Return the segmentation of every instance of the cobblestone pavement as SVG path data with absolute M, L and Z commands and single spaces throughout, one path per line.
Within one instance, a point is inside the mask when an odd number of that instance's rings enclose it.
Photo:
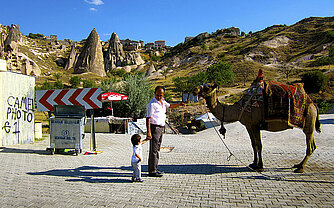
M 235 156 L 227 160 L 229 153 L 213 129 L 208 129 L 193 135 L 164 135 L 163 147 L 170 147 L 161 150 L 160 165 L 160 170 L 166 172 L 162 178 L 156 178 L 146 177 L 148 152 L 148 144 L 144 144 L 143 183 L 132 183 L 130 179 L 132 172 L 130 164 L 131 146 L 129 135 L 113 134 L 96 134 L 98 150 L 104 153 L 93 155 L 82 155 L 77 156 L 61 154 L 49 155 L 45 150 L 48 146 L 49 140 L 40 141 L 33 144 L 29 144 L 10 146 L 0 149 L 0 207 L 334 207 L 334 114 L 321 115 L 322 129 L 322 134 L 315 133 L 315 137 L 318 148 L 311 157 L 303 174 L 296 174 L 291 167 L 303 159 L 305 152 L 305 137 L 300 129 L 288 130 L 280 133 L 262 132 L 263 154 L 265 169 L 264 175 L 249 170 L 245 165 L 252 162 L 253 156 L 249 138 L 244 127 L 240 123 L 226 124 L 227 132 L 225 141 Z M 89 150 L 89 134 L 87 134 L 84 145 L 84 152 Z

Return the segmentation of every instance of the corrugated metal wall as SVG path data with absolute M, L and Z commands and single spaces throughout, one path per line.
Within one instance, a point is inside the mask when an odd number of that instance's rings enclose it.
M 0 137 L 0 146 L 3 146 L 17 144 L 30 143 L 34 142 L 34 118 L 35 96 L 35 77 L 16 73 L 12 72 L 5 72 L 1 71 L 0 74 L 0 128 L 1 132 Z

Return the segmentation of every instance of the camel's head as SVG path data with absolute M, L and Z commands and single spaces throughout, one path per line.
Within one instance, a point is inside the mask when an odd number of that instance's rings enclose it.
M 193 91 L 193 93 L 196 97 L 197 94 L 199 97 L 205 97 L 207 96 L 216 89 L 217 85 L 215 84 L 209 83 L 207 83 L 196 87 Z

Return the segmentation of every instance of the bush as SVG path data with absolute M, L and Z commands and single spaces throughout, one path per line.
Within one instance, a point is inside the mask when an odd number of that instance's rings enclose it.
M 332 58 L 328 56 L 322 56 L 324 57 L 320 57 L 316 59 L 316 60 L 311 63 L 311 66 L 323 66 L 328 65 L 332 62 Z
M 110 76 L 116 76 L 123 77 L 127 74 L 125 70 L 122 68 L 120 69 L 111 70 L 110 73 L 109 71 Z
M 320 90 L 324 90 L 327 83 L 327 79 L 325 75 L 320 71 L 309 71 L 311 72 L 307 72 L 302 75 L 302 81 L 304 84 L 304 88 L 307 93 L 316 93 L 320 91 Z
M 334 103 L 333 103 L 322 102 L 318 104 L 319 112 L 320 114 L 324 114 L 328 112 L 328 111 L 334 107 Z
M 334 38 L 334 30 L 329 30 L 331 31 L 327 31 L 327 37 L 331 39 L 332 41 Z
M 41 87 L 41 90 L 48 90 L 53 89 L 53 85 L 49 82 L 45 81 Z
M 94 81 L 90 80 L 83 80 L 83 87 L 86 88 L 94 88 L 95 86 L 95 85 Z
M 77 76 L 73 76 L 69 81 L 71 85 L 72 88 L 76 88 L 80 85 L 81 79 L 81 78 Z
M 30 33 L 29 33 L 28 37 L 34 39 L 40 39 L 44 38 L 44 35 L 42 34 L 36 33 L 38 34 Z
M 61 80 L 56 80 L 58 81 L 54 82 L 54 89 L 63 89 L 64 87 L 64 86 Z
M 151 58 L 152 61 L 154 62 L 158 62 L 162 59 L 160 58 L 162 57 L 158 56 L 153 55 Z

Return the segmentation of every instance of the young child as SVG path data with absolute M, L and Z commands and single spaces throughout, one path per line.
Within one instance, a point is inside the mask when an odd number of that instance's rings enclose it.
M 139 134 L 135 134 L 131 137 L 131 141 L 133 146 L 133 152 L 131 160 L 131 164 L 133 168 L 133 172 L 132 181 L 135 182 L 143 182 L 143 180 L 141 178 L 141 170 L 142 152 L 142 144 L 143 144 L 148 140 L 146 139 L 142 141 L 141 142 L 141 137 Z

